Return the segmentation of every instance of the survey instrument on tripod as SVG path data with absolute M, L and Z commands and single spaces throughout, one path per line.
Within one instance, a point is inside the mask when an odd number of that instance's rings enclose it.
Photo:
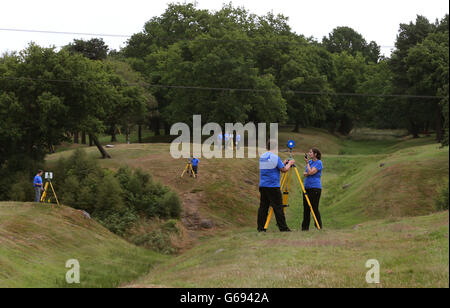
M 182 178 L 183 176 L 186 172 L 192 177 L 196 178 L 196 175 L 193 169 L 192 163 L 190 159 L 189 158 L 188 162 L 185 167 L 181 175 Z
M 51 203 L 51 196 L 48 197 L 48 199 L 46 199 L 49 194 L 49 189 L 51 188 L 52 193 L 53 191 L 53 195 L 58 206 L 60 205 L 55 191 L 51 181 L 53 178 L 53 173 L 51 172 L 45 172 L 45 177 L 46 181 L 42 195 L 40 201 L 42 202 L 46 202 Z M 52 206 L 53 208 L 53 203 Z

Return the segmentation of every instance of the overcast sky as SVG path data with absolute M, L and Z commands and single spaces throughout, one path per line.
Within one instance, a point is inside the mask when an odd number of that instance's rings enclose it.
M 31 40 L 42 46 L 64 46 L 76 38 L 89 39 L 94 36 L 32 33 L 5 31 L 1 29 L 19 29 L 103 34 L 130 35 L 141 31 L 146 21 L 163 13 L 169 3 L 178 1 L 156 0 L 79 0 L 75 1 L 59 0 L 0 0 L 0 48 L 0 52 L 24 49 Z M 382 46 L 382 53 L 388 56 L 395 41 L 400 23 L 408 23 L 415 20 L 417 14 L 423 15 L 433 22 L 436 18 L 441 19 L 449 10 L 448 0 L 380 0 L 374 1 L 352 0 L 319 0 L 315 1 L 293 0 L 232 0 L 233 6 L 243 6 L 252 13 L 263 15 L 270 11 L 276 14 L 280 13 L 288 17 L 290 26 L 296 33 L 314 37 L 320 40 L 338 26 L 348 26 L 361 33 L 368 42 L 373 40 Z M 201 9 L 217 10 L 230 1 L 216 0 L 197 0 L 197 7 Z M 103 39 L 110 48 L 118 49 L 125 44 L 127 37 L 104 37 Z

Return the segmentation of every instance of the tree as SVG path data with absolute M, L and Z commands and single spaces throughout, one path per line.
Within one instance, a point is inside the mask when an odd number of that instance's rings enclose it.
M 67 51 L 63 50 L 57 53 L 53 48 L 44 48 L 31 44 L 28 48 L 16 55 L 6 57 L 0 63 L 0 71 L 4 76 L 14 77 L 9 79 L 1 79 L 0 84 L 3 93 L 2 98 L 3 110 L 12 110 L 8 114 L 4 114 L 5 119 L 2 123 L 6 130 L 18 127 L 22 131 L 8 137 L 12 145 L 4 159 L 11 163 L 12 158 L 26 157 L 32 161 L 41 161 L 47 151 L 67 138 L 65 132 L 86 131 L 90 136 L 104 157 L 110 157 L 98 141 L 96 135 L 104 131 L 104 121 L 107 115 L 114 106 L 115 100 L 120 94 L 120 87 L 114 85 L 117 76 L 106 69 L 105 65 L 100 61 L 92 61 L 79 54 L 70 55 Z M 11 118 L 15 120 L 12 128 Z
M 289 61 L 282 66 L 280 76 L 280 82 L 285 97 L 287 101 L 289 121 L 295 124 L 294 131 L 298 132 L 300 126 L 304 127 L 307 126 L 317 124 L 324 120 L 327 112 L 331 106 L 330 97 L 327 95 L 322 95 L 317 93 L 328 93 L 332 92 L 326 73 L 321 69 L 320 65 L 323 60 L 319 51 L 320 47 L 314 46 L 296 46 L 292 50 L 289 56 Z M 315 92 L 315 94 L 307 94 L 307 92 Z
M 401 24 L 396 43 L 396 48 L 389 63 L 394 76 L 393 81 L 394 89 L 397 94 L 403 94 L 421 96 L 435 96 L 438 92 L 448 81 L 448 69 L 444 69 L 444 65 L 448 66 L 448 13 L 441 22 L 431 23 L 423 16 L 417 16 L 415 23 Z M 437 138 L 442 139 L 442 110 L 436 99 L 410 98 L 403 98 L 396 101 L 400 111 L 399 115 L 405 123 L 409 131 L 414 137 L 418 137 L 420 132 L 434 126 L 437 132 Z
M 108 51 L 108 47 L 105 43 L 102 38 L 94 38 L 87 41 L 83 40 L 75 39 L 73 43 L 71 43 L 64 47 L 69 53 L 74 54 L 78 53 L 81 54 L 89 59 L 94 60 L 102 60 L 106 59 Z
M 377 64 L 371 63 L 365 68 L 363 81 L 358 84 L 356 92 L 363 95 L 367 94 L 375 96 L 363 96 L 359 97 L 360 107 L 360 117 L 359 119 L 360 125 L 377 128 L 390 129 L 402 128 L 401 124 L 398 120 L 398 106 L 393 102 L 392 98 L 380 96 L 378 95 L 388 95 L 392 94 L 393 88 L 392 81 L 393 77 L 387 60 L 382 60 Z
M 222 123 L 233 121 L 243 122 L 250 119 L 249 114 L 252 118 L 263 120 L 275 117 L 268 113 L 261 119 L 260 104 L 255 102 L 261 99 L 265 102 L 273 101 L 275 108 L 278 112 L 277 117 L 283 118 L 285 114 L 285 103 L 282 97 L 275 99 L 279 90 L 274 83 L 278 77 L 274 71 L 263 68 L 258 72 L 255 60 L 256 43 L 250 40 L 265 39 L 262 33 L 285 34 L 290 31 L 284 18 L 270 14 L 259 19 L 242 8 L 233 8 L 231 4 L 214 13 L 197 9 L 191 4 L 171 4 L 161 16 L 152 18 L 145 26 L 144 32 L 133 36 L 124 50 L 124 54 L 129 60 L 133 67 L 144 75 L 151 84 L 164 86 L 153 88 L 152 92 L 158 102 L 158 109 L 155 113 L 161 115 L 161 122 L 165 123 L 166 130 L 175 121 L 190 121 L 193 113 L 201 113 L 207 121 Z M 165 86 L 185 85 L 218 88 L 241 88 L 254 89 L 264 87 L 268 92 L 219 91 L 169 88 Z M 159 121 L 154 121 L 155 127 L 159 131 Z M 270 39 L 277 37 L 271 35 Z
M 337 131 L 345 135 L 349 134 L 360 115 L 362 111 L 362 102 L 360 97 L 353 95 L 356 94 L 360 83 L 364 81 L 364 74 L 366 67 L 365 60 L 362 54 L 358 52 L 355 57 L 345 51 L 339 54 L 333 54 L 333 60 L 336 72 L 336 76 L 331 82 L 334 91 L 346 95 L 338 95 L 333 97 L 332 102 L 332 107 L 327 115 L 328 124 L 331 131 Z
M 328 37 L 323 37 L 322 42 L 323 46 L 331 53 L 341 53 L 345 51 L 355 57 L 359 51 L 363 55 L 367 62 L 372 62 L 377 63 L 380 57 L 380 48 L 373 40 L 368 44 L 361 34 L 349 27 L 337 27 L 330 33 Z
M 396 48 L 393 52 L 390 60 L 389 65 L 393 73 L 393 80 L 394 90 L 396 94 L 421 94 L 413 91 L 407 74 L 408 68 L 406 60 L 410 49 L 423 41 L 433 30 L 433 25 L 425 17 L 418 15 L 416 19 L 415 23 L 404 24 L 400 24 L 399 34 L 397 35 Z M 409 131 L 414 137 L 418 137 L 419 132 L 425 127 L 425 123 L 429 116 L 422 111 L 427 107 L 422 99 L 417 99 L 399 98 L 395 103 L 399 105 L 400 112 L 398 116 L 400 117 Z
M 410 91 L 415 94 L 423 95 L 436 96 L 444 91 L 444 87 L 449 84 L 449 37 L 448 32 L 444 32 L 432 33 L 427 36 L 424 41 L 411 48 L 405 61 L 408 67 L 407 75 L 410 86 Z M 443 135 L 443 111 L 438 99 L 421 100 L 424 101 L 419 105 L 425 107 L 427 111 L 425 121 L 431 122 L 435 126 L 437 142 L 441 142 Z
M 112 137 L 111 141 L 115 141 L 115 137 L 116 127 L 119 125 L 123 127 L 126 135 L 127 144 L 129 143 L 130 133 L 132 126 L 137 124 L 139 127 L 139 132 L 141 132 L 141 127 L 151 116 L 150 111 L 158 106 L 156 100 L 146 88 L 146 84 L 141 74 L 133 70 L 127 62 L 115 59 L 108 59 L 105 64 L 116 74 L 121 78 L 117 81 L 120 86 L 116 104 L 114 104 L 114 109 L 107 116 L 106 124 L 110 127 Z M 139 133 L 139 143 L 143 137 Z

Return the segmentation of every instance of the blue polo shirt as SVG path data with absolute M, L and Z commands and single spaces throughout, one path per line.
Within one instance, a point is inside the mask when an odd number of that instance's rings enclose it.
M 306 176 L 304 185 L 306 189 L 316 188 L 318 189 L 322 189 L 321 180 L 321 176 L 323 168 L 323 164 L 322 164 L 321 160 L 313 161 L 314 160 L 309 160 L 309 162 L 311 169 L 315 167 L 318 171 L 317 173 L 311 176 Z M 307 168 L 305 165 L 305 172 L 307 172 Z
M 284 164 L 278 156 L 271 152 L 267 152 L 262 154 L 259 160 L 260 174 L 260 180 L 259 187 L 280 187 L 280 171 L 284 166 Z
M 42 180 L 41 176 L 37 175 L 34 177 L 33 186 L 36 187 L 41 187 L 41 185 L 37 186 L 36 184 L 42 184 Z
M 198 165 L 199 161 L 197 158 L 193 158 L 191 161 L 193 166 L 194 166 L 194 167 Z

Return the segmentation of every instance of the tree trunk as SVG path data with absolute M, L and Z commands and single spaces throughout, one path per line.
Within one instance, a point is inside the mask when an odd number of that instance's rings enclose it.
M 104 159 L 107 158 L 111 158 L 111 157 L 106 151 L 100 143 L 95 135 L 91 135 L 90 133 L 90 139 L 93 140 L 94 144 L 95 144 L 102 155 L 103 160 Z
M 128 124 L 126 127 L 126 143 L 129 144 L 130 144 L 130 129 Z
M 152 120 L 153 121 L 152 126 L 154 131 L 154 135 L 157 136 L 161 135 L 160 134 L 160 119 L 157 117 Z
M 413 138 L 419 138 L 419 130 L 418 125 L 411 120 L 410 121 L 410 126 L 409 130 L 412 135 L 413 135 Z
M 165 135 L 170 135 L 170 125 L 166 122 L 164 122 Z
M 297 120 L 295 123 L 295 126 L 292 132 L 294 132 L 298 133 L 299 131 L 299 123 Z
M 142 125 L 138 125 L 138 142 L 141 143 L 142 143 Z
M 79 143 L 79 134 L 80 133 L 76 132 L 74 134 L 74 143 L 77 144 Z
M 117 142 L 116 133 L 116 129 L 115 125 L 112 125 L 110 130 L 111 134 L 111 142 Z
M 89 133 L 88 138 L 89 136 L 89 146 L 93 146 L 93 142 L 92 137 Z
M 86 132 L 84 131 L 82 131 L 81 139 L 81 143 L 85 145 L 86 143 Z
M 353 128 L 353 122 L 351 118 L 346 115 L 344 115 L 341 119 L 339 129 L 338 127 L 338 131 L 342 134 L 346 136 L 350 133 Z
M 439 144 L 442 140 L 443 136 L 443 114 L 442 114 L 440 106 L 439 105 L 436 109 L 436 140 Z

